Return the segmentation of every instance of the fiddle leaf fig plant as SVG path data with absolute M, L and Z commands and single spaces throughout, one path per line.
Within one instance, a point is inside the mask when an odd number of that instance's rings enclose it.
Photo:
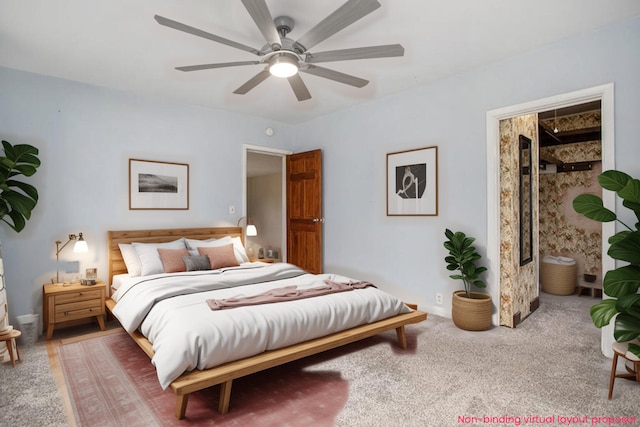
M 41 163 L 38 157 L 39 149 L 27 144 L 19 144 L 13 145 L 3 139 L 2 144 L 4 155 L 0 157 L 0 219 L 17 232 L 23 231 L 27 220 L 31 219 L 31 213 L 38 201 L 38 192 L 33 185 L 15 179 L 21 175 L 28 177 L 34 175 Z
M 603 279 L 603 292 L 611 298 L 605 299 L 591 308 L 590 313 L 594 325 L 599 328 L 608 325 L 615 316 L 614 333 L 614 338 L 620 342 L 630 341 L 640 337 L 640 295 L 638 291 L 640 287 L 640 180 L 633 178 L 626 173 L 614 170 L 604 172 L 598 176 L 598 182 L 603 189 L 615 192 L 623 200 L 622 205 L 635 213 L 636 221 L 632 228 L 620 220 L 616 214 L 603 206 L 602 199 L 598 196 L 587 194 L 577 196 L 573 201 L 574 210 L 590 219 L 601 222 L 618 221 L 625 229 L 613 235 L 608 241 L 610 245 L 607 253 L 611 258 L 627 263 L 606 273 Z M 630 345 L 629 350 L 640 357 L 640 345 Z
M 476 266 L 476 261 L 480 259 L 481 255 L 477 253 L 474 244 L 475 238 L 466 236 L 466 234 L 459 231 L 455 233 L 446 228 L 445 235 L 447 239 L 444 243 L 444 247 L 449 251 L 449 255 L 445 259 L 447 266 L 447 270 L 452 271 L 458 270 L 459 274 L 450 275 L 451 279 L 461 280 L 463 281 L 467 298 L 471 298 L 471 286 L 473 285 L 479 288 L 486 288 L 485 282 L 478 277 L 488 269 L 486 267 Z

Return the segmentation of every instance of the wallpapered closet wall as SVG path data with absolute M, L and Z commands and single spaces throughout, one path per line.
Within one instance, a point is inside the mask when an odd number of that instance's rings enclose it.
M 537 300 L 539 293 L 535 268 L 539 263 L 535 237 L 538 233 L 538 167 L 532 168 L 533 218 L 533 261 L 520 267 L 519 210 L 519 136 L 523 135 L 532 140 L 532 165 L 537 165 L 539 161 L 538 156 L 537 115 L 532 114 L 500 121 L 500 276 L 500 325 L 511 327 L 515 327 L 518 321 L 528 316 L 531 311 L 531 303 Z

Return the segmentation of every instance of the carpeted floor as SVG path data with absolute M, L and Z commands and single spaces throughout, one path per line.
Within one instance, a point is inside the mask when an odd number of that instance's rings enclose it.
M 624 380 L 617 380 L 612 401 L 606 400 L 611 361 L 600 354 L 600 331 L 592 326 L 587 312 L 595 300 L 578 296 L 560 297 L 541 294 L 541 308 L 515 329 L 497 328 L 485 332 L 475 333 L 458 330 L 450 320 L 430 315 L 427 321 L 407 328 L 409 350 L 397 349 L 394 331 L 281 368 L 261 384 L 249 377 L 244 386 L 234 383 L 230 412 L 223 423 L 219 418 L 217 425 L 232 425 L 231 420 L 243 420 L 243 425 L 299 425 L 294 421 L 314 413 L 327 424 L 342 426 L 368 426 L 549 425 L 593 425 L 606 425 L 607 419 L 598 420 L 594 417 L 637 417 L 640 413 L 639 384 Z M 47 355 L 38 345 L 23 353 L 23 360 L 12 373 L 10 365 L 0 367 L 0 382 L 3 386 L 0 425 L 64 425 L 59 397 L 50 373 L 41 366 Z M 273 420 L 266 404 L 256 418 L 248 418 L 241 405 L 245 400 L 258 398 L 280 405 L 285 403 L 290 416 Z M 298 389 L 310 393 L 323 388 L 333 390 L 332 398 L 312 407 L 295 390 L 294 383 L 301 381 L 301 376 L 314 379 Z M 257 390 L 257 397 L 247 397 L 241 393 L 243 386 L 249 392 Z M 187 413 L 192 409 L 199 410 L 196 398 L 190 402 Z M 99 419 L 87 425 L 100 426 Z M 629 418 L 636 426 L 640 421 L 636 418 Z M 211 406 L 215 406 L 215 397 L 210 397 Z M 175 421 L 164 418 L 168 426 Z M 163 425 L 162 416 L 157 424 Z
M 392 421 L 403 426 L 504 425 L 537 424 L 525 417 L 539 417 L 547 425 L 562 425 L 560 417 L 589 417 L 588 425 L 598 416 L 640 416 L 639 384 L 623 380 L 617 380 L 612 401 L 606 400 L 611 361 L 602 355 L 599 348 L 600 332 L 592 326 L 587 312 L 594 300 L 578 296 L 560 297 L 541 294 L 542 307 L 515 329 L 497 328 L 481 333 L 459 331 L 450 320 L 431 316 L 428 321 L 411 330 L 411 334 L 418 333 L 416 355 L 399 355 L 394 363 L 389 363 L 389 357 L 371 347 L 357 353 L 358 364 L 346 364 L 337 360 L 322 365 L 322 369 L 340 367 L 344 378 L 350 382 L 350 397 L 337 419 L 337 424 L 347 426 L 381 426 Z
M 19 346 L 21 360 L 17 362 L 14 369 L 9 362 L 0 365 L 0 426 L 38 426 L 62 427 L 68 425 L 63 409 L 61 397 L 51 371 L 45 342 L 40 341 L 35 346 Z

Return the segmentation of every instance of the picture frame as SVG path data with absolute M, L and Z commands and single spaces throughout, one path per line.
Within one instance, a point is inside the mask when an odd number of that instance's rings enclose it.
M 129 210 L 189 210 L 189 165 L 181 163 L 133 159 L 129 159 Z
M 97 279 L 97 268 L 87 268 L 86 271 L 85 275 L 86 279 Z
M 438 216 L 438 186 L 437 145 L 421 148 L 391 153 L 387 153 L 387 216 Z

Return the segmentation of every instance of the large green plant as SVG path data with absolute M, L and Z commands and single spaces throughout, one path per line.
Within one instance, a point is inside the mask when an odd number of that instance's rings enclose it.
M 41 163 L 38 157 L 39 150 L 31 145 L 23 144 L 12 145 L 3 139 L 2 144 L 5 156 L 0 156 L 0 219 L 17 232 L 22 231 L 38 201 L 38 193 L 35 187 L 27 183 L 14 179 L 18 176 L 23 175 L 27 177 L 34 175 Z
M 601 222 L 617 221 L 627 229 L 617 233 L 609 239 L 610 246 L 607 253 L 613 259 L 628 263 L 606 273 L 603 280 L 603 289 L 606 295 L 611 297 L 593 306 L 590 311 L 591 317 L 595 326 L 599 328 L 609 324 L 615 315 L 614 336 L 617 341 L 630 341 L 640 336 L 640 295 L 637 291 L 640 287 L 640 180 L 635 179 L 623 172 L 612 170 L 604 172 L 598 176 L 598 182 L 603 189 L 614 191 L 622 200 L 623 206 L 632 210 L 636 217 L 636 222 L 633 228 L 621 221 L 615 213 L 604 207 L 601 197 L 588 194 L 577 196 L 573 201 L 574 210 L 588 218 Z M 631 350 L 640 357 L 640 346 L 632 346 Z
M 480 274 L 486 271 L 486 267 L 476 266 L 475 262 L 481 258 L 481 255 L 477 253 L 474 244 L 475 238 L 466 236 L 465 233 L 459 231 L 455 233 L 446 228 L 445 235 L 447 239 L 444 243 L 444 247 L 449 251 L 449 255 L 445 259 L 448 271 L 454 271 L 458 270 L 459 274 L 450 275 L 451 278 L 463 281 L 465 288 L 466 297 L 471 299 L 471 286 L 473 285 L 479 288 L 486 288 L 485 282 L 479 278 Z

